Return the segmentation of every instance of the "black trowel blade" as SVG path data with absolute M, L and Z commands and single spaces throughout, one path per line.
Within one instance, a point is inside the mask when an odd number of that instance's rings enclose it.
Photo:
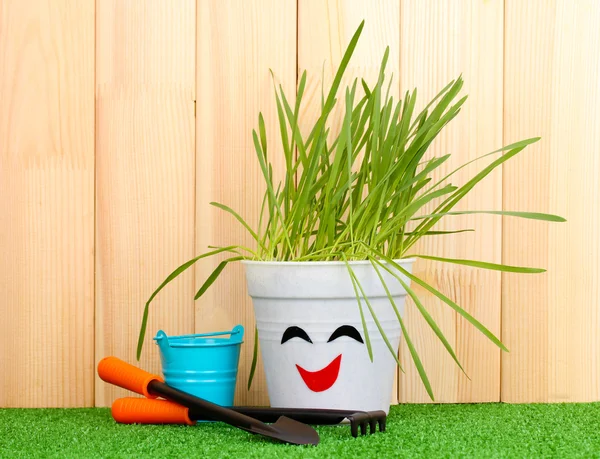
M 249 432 L 274 438 L 291 444 L 304 445 L 318 445 L 320 440 L 318 433 L 310 426 L 281 415 L 275 423 L 262 426 L 254 425 L 248 428 L 242 428 Z

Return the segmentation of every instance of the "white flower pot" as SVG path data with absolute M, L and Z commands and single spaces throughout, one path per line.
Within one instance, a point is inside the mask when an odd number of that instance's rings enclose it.
M 362 305 L 373 352 L 373 363 L 369 358 L 358 304 L 346 265 L 342 262 L 263 262 L 245 261 L 248 290 L 253 302 L 271 406 L 278 407 L 321 408 L 389 411 L 396 364 L 388 349 L 364 300 Z M 369 261 L 350 262 L 393 348 L 398 351 L 401 329 L 396 315 L 377 274 Z M 380 267 L 382 274 L 399 311 L 403 314 L 406 292 L 398 280 Z M 411 273 L 413 259 L 397 261 L 405 269 Z M 410 280 L 398 273 L 408 285 Z

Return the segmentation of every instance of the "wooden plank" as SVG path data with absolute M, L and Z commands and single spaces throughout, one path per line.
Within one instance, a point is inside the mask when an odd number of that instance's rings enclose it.
M 263 111 L 269 143 L 269 153 L 275 162 L 275 174 L 280 174 L 284 166 L 270 72 L 271 68 L 288 95 L 293 96 L 296 80 L 296 3 L 292 0 L 253 0 L 241 2 L 236 0 L 207 0 L 198 3 L 197 22 L 197 90 L 198 94 L 196 167 L 197 173 L 197 232 L 196 247 L 198 253 L 206 251 L 208 245 L 253 244 L 239 223 L 223 212 L 209 205 L 211 201 L 221 202 L 235 209 L 254 227 L 257 223 L 264 187 L 264 183 L 253 148 L 251 132 L 258 124 L 258 111 Z M 238 264 L 227 269 L 197 304 L 196 313 L 196 331 L 211 331 L 230 329 L 239 322 L 247 329 L 241 357 L 236 396 L 236 403 L 249 404 L 266 404 L 268 400 L 263 372 L 260 365 L 251 390 L 246 390 L 252 355 L 254 328 L 254 315 L 250 300 L 247 296 L 243 268 Z M 196 289 L 217 265 L 217 259 L 200 263 L 196 272 Z
M 565 224 L 550 224 L 504 218 L 503 259 L 504 263 L 548 268 L 547 274 L 532 276 L 505 275 L 503 279 L 502 332 L 504 341 L 511 351 L 502 358 L 502 400 L 508 402 L 567 402 L 600 400 L 600 377 L 598 361 L 600 315 L 598 309 L 600 274 L 600 221 L 598 217 L 600 210 L 600 132 L 600 4 L 593 0 L 575 2 L 538 0 L 526 2 L 506 0 L 506 70 L 504 114 L 505 142 L 527 137 L 542 136 L 540 142 L 506 165 L 504 172 L 504 208 L 557 213 L 569 221 Z
M 355 78 L 359 78 L 359 89 L 361 89 L 360 79 L 364 78 L 371 86 L 376 83 L 386 46 L 390 47 L 386 77 L 393 77 L 391 93 L 396 100 L 399 94 L 399 0 L 385 0 L 372 3 L 367 3 L 357 0 L 348 0 L 338 1 L 300 0 L 298 8 L 298 75 L 307 70 L 307 81 L 303 102 L 305 109 L 302 114 L 301 125 L 308 129 L 313 126 L 320 113 L 322 81 L 326 92 L 329 87 L 348 43 L 361 22 L 365 20 L 365 26 L 354 54 L 342 81 L 340 92 L 341 101 L 338 105 L 336 114 L 331 116 L 332 121 L 331 126 L 332 132 L 339 131 L 339 125 L 344 109 L 342 89 L 352 84 Z
M 430 149 L 430 154 L 436 156 L 451 153 L 452 157 L 435 175 L 438 179 L 465 162 L 499 147 L 502 142 L 503 2 L 498 0 L 475 2 L 428 1 L 406 0 L 401 3 L 401 47 L 400 54 L 401 86 L 403 90 L 418 88 L 421 107 L 449 82 L 462 74 L 466 82 L 462 93 L 471 95 L 458 118 L 451 123 Z M 460 318 L 445 304 L 417 289 L 425 305 L 455 349 L 471 381 L 463 375 L 412 304 L 407 305 L 407 327 L 422 358 L 438 402 L 478 402 L 499 400 L 500 363 L 499 350 L 474 328 Z M 497 335 L 500 331 L 500 274 L 433 262 L 418 261 L 415 267 L 415 273 L 456 301 Z M 449 217 L 438 225 L 438 229 L 474 228 L 477 232 L 423 239 L 413 251 L 445 257 L 475 259 L 496 262 L 501 260 L 501 217 L 482 216 Z M 501 174 L 499 170 L 487 179 L 455 209 L 488 210 L 502 208 Z M 406 363 L 406 373 L 400 377 L 400 400 L 404 402 L 430 402 L 413 363 Z M 476 162 L 453 177 L 452 184 L 463 184 L 484 166 Z M 411 361 L 404 344 L 401 349 L 402 362 Z
M 93 405 L 94 365 L 93 245 L 94 205 L 94 59 L 94 0 L 45 2 L 32 0 L 28 2 L 6 1 L 0 3 L 0 281 L 2 319 L 0 325 L 0 407 L 68 407 Z
M 343 80 L 338 98 L 338 108 L 331 122 L 332 132 L 338 132 L 344 110 L 343 93 L 345 87 L 352 84 L 355 78 L 364 78 L 371 86 L 377 82 L 381 63 L 386 47 L 390 46 L 390 52 L 386 75 L 393 78 L 390 94 L 397 100 L 399 95 L 399 74 L 400 4 L 399 0 L 387 0 L 370 3 L 357 0 L 345 0 L 341 1 L 300 0 L 298 7 L 298 75 L 307 70 L 307 80 L 303 104 L 305 108 L 301 118 L 301 125 L 304 130 L 309 131 L 320 114 L 321 89 L 323 80 L 327 92 L 347 45 L 363 19 L 365 24 L 361 37 Z M 397 403 L 397 381 L 396 381 L 392 403 Z
M 97 2 L 96 90 L 97 94 L 97 170 L 96 361 L 113 354 L 134 364 L 137 338 L 144 304 L 152 292 L 174 268 L 194 255 L 195 155 L 194 151 L 195 19 L 195 2 L 191 0 L 153 0 L 144 2 L 113 0 Z M 189 272 L 160 294 L 152 304 L 145 347 L 139 366 L 160 373 L 158 353 L 151 339 L 160 327 L 170 334 L 193 332 L 194 311 L 193 300 L 193 273 Z M 127 392 L 97 381 L 96 404 L 103 407 Z

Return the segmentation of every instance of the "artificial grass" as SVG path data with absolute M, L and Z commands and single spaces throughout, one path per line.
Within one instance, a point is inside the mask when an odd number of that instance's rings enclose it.
M 356 438 L 350 436 L 349 426 L 317 427 L 322 443 L 316 447 L 303 447 L 280 444 L 233 428 L 222 423 L 204 423 L 195 427 L 180 426 L 119 425 L 112 420 L 109 409 L 0 409 L 0 457 L 18 458 L 23 457 L 111 457 L 170 457 L 197 458 L 218 457 L 259 458 L 264 459 L 286 457 L 428 457 L 600 457 L 600 403 L 584 404 L 518 405 L 492 404 L 458 405 L 402 405 L 391 408 L 387 432 Z

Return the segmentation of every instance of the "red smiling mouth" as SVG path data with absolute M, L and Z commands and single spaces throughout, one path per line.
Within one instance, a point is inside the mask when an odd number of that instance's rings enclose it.
M 302 378 L 309 389 L 315 392 L 320 392 L 330 389 L 338 378 L 342 355 L 337 356 L 332 362 L 322 369 L 314 372 L 307 371 L 298 365 L 296 366 Z

